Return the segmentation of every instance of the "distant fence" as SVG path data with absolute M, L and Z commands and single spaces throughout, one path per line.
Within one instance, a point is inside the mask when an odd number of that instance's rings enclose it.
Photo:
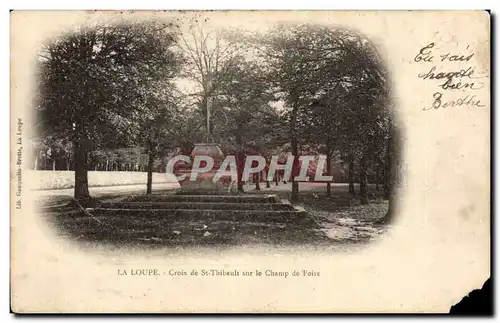
M 147 173 L 145 172 L 108 171 L 88 171 L 88 181 L 90 187 L 127 185 L 142 184 L 146 185 L 147 181 Z M 74 188 L 74 171 L 39 171 L 29 170 L 25 175 L 27 180 L 29 179 L 31 189 L 55 189 Z M 178 182 L 173 174 L 159 173 L 153 173 L 153 183 L 176 183 Z

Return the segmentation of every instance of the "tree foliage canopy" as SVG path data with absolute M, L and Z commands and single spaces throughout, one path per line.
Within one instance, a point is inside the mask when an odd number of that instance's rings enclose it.
M 263 34 L 241 34 L 228 31 L 206 31 L 197 24 L 193 24 L 183 33 L 175 24 L 156 21 L 141 21 L 132 23 L 89 25 L 51 40 L 41 49 L 39 57 L 39 86 L 36 100 L 38 147 L 46 153 L 50 148 L 51 156 L 63 156 L 68 164 L 71 158 L 81 175 L 90 168 L 86 161 L 90 158 L 98 164 L 111 159 L 127 160 L 117 156 L 127 151 L 134 156 L 138 152 L 149 154 L 149 165 L 171 151 L 189 154 L 195 143 L 207 140 L 220 142 L 226 152 L 265 155 L 288 150 L 295 155 L 313 151 L 360 164 L 360 178 L 370 167 L 389 166 L 391 128 L 391 103 L 388 86 L 388 75 L 379 53 L 369 40 L 350 30 L 307 24 L 275 26 Z M 190 92 L 178 87 L 180 80 L 188 81 Z

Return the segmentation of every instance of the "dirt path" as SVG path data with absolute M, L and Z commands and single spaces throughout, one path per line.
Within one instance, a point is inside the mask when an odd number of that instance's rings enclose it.
M 104 195 L 112 194 L 125 193 L 145 193 L 146 189 L 146 184 L 134 184 L 132 185 L 109 186 L 101 187 L 89 187 L 89 191 L 91 195 L 96 197 Z M 69 189 L 40 190 L 34 191 L 39 197 L 56 196 L 73 196 L 74 191 L 73 187 Z M 153 183 L 152 187 L 154 191 L 163 190 L 169 190 L 179 188 L 179 184 L 175 183 Z

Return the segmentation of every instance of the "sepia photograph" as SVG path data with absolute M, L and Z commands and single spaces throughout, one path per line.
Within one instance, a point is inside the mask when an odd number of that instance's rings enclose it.
M 489 16 L 485 11 L 326 12 L 322 11 L 12 11 L 11 16 L 11 274 L 13 311 L 21 313 L 116 313 L 241 312 L 264 313 L 303 312 L 372 312 L 385 313 L 442 312 L 489 278 L 490 187 Z M 452 275 L 478 270 L 459 286 L 443 278 L 453 265 Z M 359 295 L 362 284 L 378 292 L 376 299 Z M 412 273 L 413 278 L 403 282 L 403 275 Z M 253 292 L 264 298 L 250 301 Z
M 310 23 L 269 25 L 265 31 L 216 26 L 202 13 L 181 13 L 169 22 L 150 19 L 135 21 L 116 21 L 84 25 L 47 40 L 37 56 L 37 96 L 34 103 L 34 135 L 27 144 L 31 156 L 30 171 L 38 178 L 39 210 L 61 236 L 91 244 L 139 245 L 143 247 L 257 244 L 314 244 L 347 247 L 352 244 L 366 244 L 382 235 L 393 217 L 398 166 L 398 120 L 393 115 L 389 74 L 384 61 L 371 41 L 356 31 L 341 27 L 332 28 Z

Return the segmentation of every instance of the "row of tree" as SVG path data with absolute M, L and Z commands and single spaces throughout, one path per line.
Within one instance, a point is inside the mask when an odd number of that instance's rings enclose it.
M 144 153 L 144 149 L 140 147 L 132 147 L 130 148 L 123 148 L 100 150 L 93 151 L 89 153 L 88 162 L 88 170 L 95 171 L 131 171 L 146 172 L 148 165 L 148 155 Z M 30 168 L 34 170 L 75 171 L 75 161 L 73 157 L 73 148 L 71 142 L 61 146 L 61 141 L 51 141 L 46 140 L 39 142 L 35 142 L 32 148 L 33 154 L 29 163 Z M 153 170 L 157 172 L 165 171 L 166 165 L 166 160 L 158 158 L 154 162 Z
M 186 35 L 182 35 L 181 48 L 186 57 L 190 77 L 198 86 L 192 95 L 199 98 L 196 103 L 202 119 L 206 120 L 206 113 L 210 113 L 213 121 L 209 126 L 209 138 L 222 143 L 225 151 L 230 152 L 269 156 L 286 150 L 297 157 L 305 153 L 326 154 L 328 163 L 327 169 L 332 170 L 331 161 L 340 153 L 343 159 L 349 166 L 350 193 L 354 194 L 354 177 L 359 177 L 361 202 L 367 203 L 367 176 L 369 172 L 380 174 L 384 177 L 386 196 L 389 196 L 392 182 L 390 160 L 394 155 L 391 151 L 391 140 L 393 136 L 391 109 L 387 73 L 378 53 L 369 41 L 355 32 L 313 25 L 279 25 L 263 34 L 226 33 L 224 38 L 194 28 Z M 292 200 L 298 199 L 298 182 L 292 182 Z M 328 194 L 332 191 L 327 183 Z
M 88 199 L 87 171 L 103 166 L 109 152 L 129 148 L 128 154 L 147 155 L 148 194 L 151 190 L 152 171 L 165 152 L 176 149 L 188 155 L 196 142 L 215 141 L 222 144 L 224 153 L 240 156 L 259 154 L 267 156 L 287 151 L 297 157 L 311 151 L 327 155 L 330 162 L 338 153 L 349 166 L 350 184 L 354 181 L 354 170 L 358 169 L 361 200 L 367 203 L 366 178 L 370 169 L 383 169 L 386 189 L 390 192 L 396 148 L 387 73 L 376 50 L 368 40 L 351 31 L 312 25 L 278 25 L 261 34 L 204 31 L 197 22 L 190 24 L 189 32 L 181 32 L 180 25 L 155 21 L 133 23 L 85 26 L 65 35 L 55 38 L 44 47 L 39 56 L 39 86 L 37 105 L 37 137 L 52 143 L 51 152 L 74 162 L 75 178 L 75 199 Z M 298 183 L 292 181 L 292 199 L 298 199 Z M 71 158 L 59 152 L 67 152 L 71 147 Z M 118 164 L 133 164 L 124 160 Z

